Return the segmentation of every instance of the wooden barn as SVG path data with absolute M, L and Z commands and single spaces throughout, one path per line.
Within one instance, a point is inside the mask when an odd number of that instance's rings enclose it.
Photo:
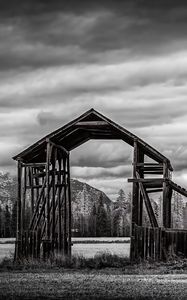
M 91 109 L 74 120 L 46 136 L 41 139 L 14 157 L 18 164 L 18 191 L 17 214 L 17 225 L 16 248 L 15 259 L 18 260 L 24 257 L 46 258 L 58 251 L 69 258 L 71 258 L 71 237 L 72 227 L 70 175 L 70 151 L 91 139 L 120 139 L 134 148 L 132 166 L 132 178 L 127 180 L 133 184 L 132 198 L 131 229 L 131 247 L 130 254 L 131 260 L 144 259 L 162 260 L 166 258 L 168 253 L 176 255 L 179 254 L 187 257 L 187 232 L 184 230 L 175 230 L 171 228 L 171 204 L 172 190 L 176 191 L 184 196 L 187 196 L 187 191 L 174 183 L 171 178 L 173 169 L 170 160 L 144 141 L 124 128 L 120 126 L 95 110 Z M 150 199 L 150 193 L 162 193 L 162 212 L 163 226 L 159 227 Z M 143 203 L 145 205 L 151 226 L 146 228 L 142 226 Z M 29 190 L 30 202 L 31 218 L 28 223 L 26 212 L 26 197 Z M 150 163 L 146 162 L 147 158 L 151 159 Z

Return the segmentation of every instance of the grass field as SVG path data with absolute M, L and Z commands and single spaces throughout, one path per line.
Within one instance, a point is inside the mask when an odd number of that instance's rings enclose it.
M 128 275 L 121 273 L 117 270 L 112 272 L 109 269 L 104 272 L 94 271 L 83 271 L 65 270 L 46 272 L 47 271 L 33 272 L 6 272 L 0 273 L 0 299 L 148 299 L 169 299 L 182 300 L 187 299 L 187 275 Z
M 96 244 L 90 243 L 91 244 L 87 243 L 80 244 L 82 243 L 77 243 L 72 246 L 72 254 L 75 255 L 81 255 L 88 258 L 91 257 L 95 256 L 97 253 L 101 253 L 105 252 L 121 256 L 128 257 L 129 257 L 130 249 L 130 243 L 94 243 Z
M 72 241 L 73 241 L 72 252 L 73 255 L 80 255 L 85 257 L 88 258 L 92 257 L 99 253 L 107 252 L 108 253 L 125 257 L 128 257 L 130 252 L 130 239 L 128 238 L 107 238 L 103 237 L 105 238 L 73 238 Z M 0 260 L 1 262 L 4 257 L 10 257 L 14 252 L 14 247 L 15 249 L 14 243 L 15 239 L 0 239 Z

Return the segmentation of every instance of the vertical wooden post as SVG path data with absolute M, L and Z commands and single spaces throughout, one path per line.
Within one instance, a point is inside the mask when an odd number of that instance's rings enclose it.
M 142 226 L 143 216 L 143 198 L 141 193 L 139 189 L 139 195 L 138 199 L 139 197 L 138 212 L 139 212 L 138 215 L 138 225 L 141 226 Z M 143 163 L 144 163 L 144 153 L 138 149 L 138 162 Z M 144 173 L 142 169 L 141 171 L 139 171 L 140 178 L 144 178 Z
M 68 257 L 71 258 L 71 234 L 72 222 L 71 205 L 71 190 L 70 173 L 70 157 L 68 154 L 67 161 L 67 176 L 68 192 Z
M 67 158 L 63 157 L 63 172 L 64 170 L 63 177 L 64 192 L 63 213 L 63 254 L 66 255 L 67 255 L 67 174 L 66 170 Z
M 31 190 L 31 211 L 33 215 L 34 211 L 34 191 L 33 184 L 34 186 L 33 173 L 33 169 L 34 168 L 30 167 L 30 176 Z
M 62 213 L 61 208 L 61 193 L 62 189 L 63 188 L 59 187 L 58 194 L 58 251 L 61 252 L 62 248 L 62 218 L 61 211 Z M 58 177 L 58 183 L 60 186 L 61 182 L 61 158 L 58 158 L 58 172 L 59 170 Z
M 132 197 L 132 223 L 134 223 L 138 224 L 138 201 L 139 187 L 137 182 L 133 182 Z M 133 177 L 135 180 L 136 176 L 137 167 L 138 157 L 138 149 L 137 140 L 134 140 L 134 149 L 133 166 Z
M 139 191 L 139 187 L 137 182 L 133 182 L 132 194 L 131 213 L 131 242 L 130 255 L 130 259 L 133 260 L 135 256 L 135 224 L 138 224 L 138 201 Z M 133 177 L 135 180 L 136 176 L 137 167 L 138 157 L 138 148 L 137 139 L 134 139 L 134 147 L 133 166 Z
M 22 230 L 26 229 L 25 228 L 25 207 L 26 193 L 26 189 L 27 173 L 27 168 L 25 165 L 24 169 L 21 170 L 24 170 L 23 184 L 22 193 L 22 218 L 21 216 L 22 222 Z
M 56 157 L 56 153 L 57 149 L 55 147 L 54 149 L 54 154 L 52 160 L 52 246 L 51 244 L 52 248 L 52 251 L 54 251 L 55 241 L 55 224 L 56 226 L 55 219 L 55 209 L 56 211 L 55 202 L 55 171 Z
M 19 260 L 21 257 L 21 224 L 22 226 L 21 216 L 22 206 L 21 199 L 22 179 L 22 164 L 20 160 L 18 160 L 17 171 L 18 169 L 18 182 L 17 199 L 17 221 L 16 238 L 15 255 L 15 260 Z
M 164 181 L 163 184 L 163 227 L 168 228 L 172 227 L 171 226 L 171 201 L 172 191 L 170 187 L 169 186 L 167 181 Z M 169 177 L 169 175 L 168 164 L 166 160 L 163 164 L 163 178 L 167 180 Z
M 50 164 L 51 150 L 51 146 L 48 140 L 47 145 L 46 162 L 46 215 L 47 219 L 46 226 L 46 237 L 47 235 L 46 247 L 47 257 L 49 257 L 50 249 L 50 172 Z

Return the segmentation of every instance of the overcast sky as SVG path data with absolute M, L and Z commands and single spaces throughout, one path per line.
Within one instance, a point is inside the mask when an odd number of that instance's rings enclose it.
M 82 1 L 49 1 L 35 0 L 4 1 L 0 0 L 0 170 L 15 173 L 16 169 L 15 164 L 11 157 L 44 135 L 63 125 L 92 107 L 139 136 L 170 158 L 174 169 L 174 180 L 187 188 L 187 1 L 162 0 L 120 1 Z M 118 189 L 126 187 L 125 178 L 131 176 L 131 148 L 120 142 L 104 142 L 90 142 L 72 152 L 72 175 L 101 189 L 114 199 Z

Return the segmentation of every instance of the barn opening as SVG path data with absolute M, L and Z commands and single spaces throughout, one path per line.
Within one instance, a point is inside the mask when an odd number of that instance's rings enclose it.
M 91 140 L 71 151 L 71 169 L 72 213 L 72 255 L 76 254 L 80 254 L 87 257 L 92 257 L 100 252 L 105 252 L 122 256 L 129 256 L 130 252 L 130 237 L 131 215 L 132 184 L 126 181 L 132 176 L 132 156 L 133 154 L 132 147 L 119 140 Z

